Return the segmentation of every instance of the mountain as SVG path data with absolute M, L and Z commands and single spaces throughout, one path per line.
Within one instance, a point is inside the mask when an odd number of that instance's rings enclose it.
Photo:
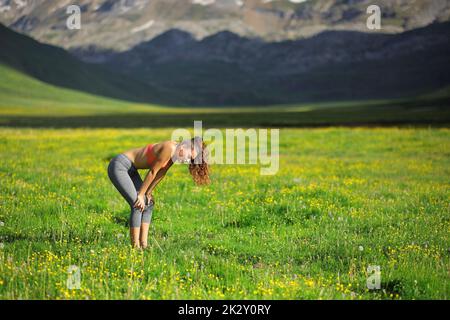
M 104 51 L 96 64 L 82 62 L 63 49 L 43 44 L 0 25 L 0 64 L 6 65 L 37 79 L 57 86 L 108 97 L 131 101 L 183 106 L 263 105 L 338 101 L 406 98 L 435 92 L 450 86 L 450 22 L 436 24 L 399 34 L 364 33 L 351 31 L 327 31 L 306 39 L 268 42 L 258 38 L 249 38 L 225 31 L 198 40 L 188 32 L 173 29 L 123 52 Z
M 84 63 L 71 55 L 63 49 L 49 45 L 42 44 L 28 37 L 17 33 L 0 24 L 0 64 L 16 70 L 40 81 L 60 87 L 81 91 L 97 95 L 131 101 L 142 102 L 148 102 L 152 101 L 157 102 L 161 93 L 156 89 L 138 80 L 132 78 L 121 73 L 111 71 L 102 66 Z
M 104 65 L 113 70 L 120 70 L 153 86 L 165 88 L 175 93 L 186 105 L 252 105 L 325 101 L 334 101 L 403 98 L 435 91 L 450 85 L 450 22 L 433 25 L 399 34 L 364 33 L 349 31 L 327 31 L 307 39 L 276 42 L 266 42 L 260 39 L 245 38 L 226 31 L 198 40 L 185 31 L 171 30 L 147 42 L 142 43 L 125 52 L 112 53 L 103 55 Z
M 288 104 L 302 102 L 363 100 L 411 97 L 438 91 L 450 86 L 450 51 L 449 36 L 450 0 L 377 0 L 382 10 L 382 31 L 368 31 L 366 25 L 368 0 L 272 0 L 78 0 L 82 13 L 82 30 L 68 30 L 66 26 L 67 6 L 73 4 L 70 0 L 54 1 L 0 0 L 0 19 L 11 28 L 51 45 L 45 45 L 0 26 L 0 62 L 47 83 L 99 95 L 133 101 L 173 105 L 203 106 Z
M 351 31 L 368 32 L 366 25 L 368 6 L 374 3 L 370 0 L 209 0 L 80 0 L 75 2 L 67 0 L 56 1 L 52 0 L 0 0 L 0 22 L 19 32 L 27 34 L 40 41 L 68 49 L 84 48 L 93 51 L 113 50 L 124 51 L 149 40 L 171 29 L 178 29 L 189 33 L 199 40 L 222 31 L 229 31 L 242 37 L 261 38 L 268 42 L 307 38 L 325 31 Z M 450 19 L 450 0 L 379 0 L 375 3 L 382 8 L 382 33 L 400 33 Z M 82 29 L 71 31 L 66 28 L 67 7 L 74 3 L 78 4 L 82 12 Z

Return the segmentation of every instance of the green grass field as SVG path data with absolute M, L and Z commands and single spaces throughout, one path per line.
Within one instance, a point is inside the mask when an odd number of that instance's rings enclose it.
M 450 299 L 450 218 L 449 201 L 450 133 L 448 129 L 357 129 L 339 128 L 317 129 L 282 129 L 280 135 L 280 172 L 275 176 L 259 176 L 259 166 L 212 166 L 212 184 L 207 187 L 194 186 L 185 166 L 174 166 L 155 192 L 156 203 L 149 238 L 150 248 L 144 252 L 130 249 L 127 230 L 128 206 L 108 180 L 106 169 L 110 158 L 126 149 L 170 138 L 171 129 L 51 129 L 1 128 L 0 133 L 0 237 L 0 299 L 179 299 L 230 299 Z M 367 267 L 373 265 L 381 267 L 381 290 L 367 290 Z M 79 266 L 81 274 L 81 288 L 77 290 L 67 289 L 68 269 L 72 265 Z
M 448 90 L 412 101 L 382 101 L 243 108 L 172 108 L 119 101 L 51 86 L 0 64 L 0 299 L 278 299 L 450 299 L 450 232 L 449 183 L 450 146 Z M 280 146 L 280 170 L 276 176 L 259 176 L 259 166 L 215 165 L 212 169 L 212 184 L 206 188 L 194 186 L 185 166 L 174 166 L 155 192 L 156 202 L 147 252 L 132 250 L 129 245 L 127 205 L 109 181 L 106 170 L 110 158 L 127 149 L 170 138 L 173 127 L 193 127 L 193 120 L 204 120 L 204 127 L 281 127 Z M 368 266 L 381 266 L 381 290 L 367 290 Z M 81 285 L 79 290 L 68 289 L 69 268 L 74 265 L 80 269 Z M 369 128 L 290 129 L 286 127 L 341 125 L 373 125 Z M 395 124 L 403 128 L 380 128 L 376 126 Z

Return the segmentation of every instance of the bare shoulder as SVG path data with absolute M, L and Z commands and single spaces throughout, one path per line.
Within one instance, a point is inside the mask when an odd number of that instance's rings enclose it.
M 167 158 L 171 156 L 173 145 L 172 141 L 166 141 L 159 143 L 158 154 L 159 158 Z
M 165 142 L 161 142 L 162 146 L 165 148 L 172 149 L 174 142 L 172 141 L 163 141 Z

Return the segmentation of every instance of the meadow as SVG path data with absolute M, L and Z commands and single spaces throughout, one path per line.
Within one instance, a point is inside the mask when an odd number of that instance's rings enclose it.
M 51 129 L 2 127 L 0 131 L 0 299 L 450 299 L 450 209 L 449 205 L 450 131 L 445 128 L 359 128 L 281 129 L 280 134 L 280 170 L 276 176 L 260 176 L 258 165 L 216 165 L 211 168 L 212 184 L 206 187 L 195 186 L 184 165 L 175 165 L 155 192 L 156 204 L 151 225 L 148 251 L 134 250 L 129 247 L 128 224 L 128 207 L 108 179 L 106 171 L 109 159 L 126 149 L 170 138 L 172 129 L 69 128 Z M 368 290 L 368 266 L 379 266 L 381 271 L 381 290 Z M 80 289 L 68 289 L 69 268 L 74 265 L 79 268 L 81 277 Z

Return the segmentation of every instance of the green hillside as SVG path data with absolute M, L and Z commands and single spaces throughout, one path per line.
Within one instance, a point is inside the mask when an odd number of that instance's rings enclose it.
M 32 115 L 36 116 L 43 115 L 66 115 L 75 114 L 80 115 L 84 114 L 111 113 L 154 111 L 160 108 L 149 105 L 141 105 L 105 98 L 68 89 L 58 87 L 45 83 L 23 74 L 9 67 L 0 64 L 0 113 L 3 117 L 7 115 Z
M 158 90 L 152 88 L 148 85 L 127 76 L 109 71 L 97 65 L 88 64 L 80 61 L 61 48 L 56 47 L 40 43 L 27 36 L 15 32 L 0 24 L 0 63 L 47 83 L 61 87 L 85 92 L 97 95 L 130 101 L 139 102 L 158 101 L 159 95 Z

